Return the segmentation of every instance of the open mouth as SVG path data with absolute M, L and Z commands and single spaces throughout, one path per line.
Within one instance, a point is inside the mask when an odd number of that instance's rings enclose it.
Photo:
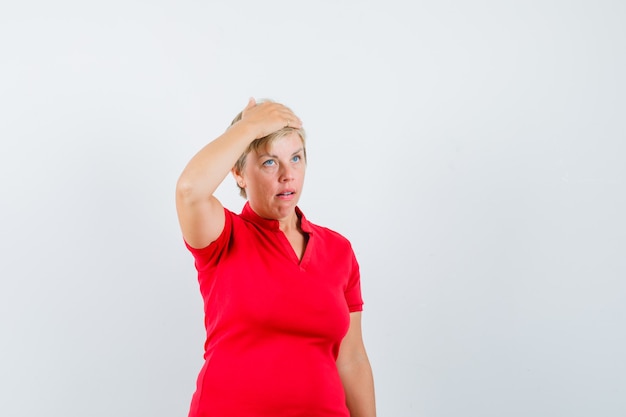
M 295 194 L 295 192 L 293 191 L 288 191 L 281 193 L 277 194 L 277 196 L 289 196 Z

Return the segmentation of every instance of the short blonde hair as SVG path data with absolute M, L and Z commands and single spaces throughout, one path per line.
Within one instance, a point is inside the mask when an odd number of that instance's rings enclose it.
M 253 151 L 258 152 L 259 149 L 264 149 L 273 142 L 294 132 L 298 134 L 302 140 L 304 159 L 306 163 L 306 136 L 303 128 L 285 127 L 281 129 L 261 138 L 256 139 L 252 141 L 238 159 L 233 168 L 237 174 L 241 174 L 245 166 L 247 155 Z M 240 112 L 233 120 L 230 127 L 242 119 L 243 112 Z M 247 194 L 244 188 L 237 184 L 240 194 L 243 198 L 247 198 Z M 263 100 L 267 102 L 272 100 Z

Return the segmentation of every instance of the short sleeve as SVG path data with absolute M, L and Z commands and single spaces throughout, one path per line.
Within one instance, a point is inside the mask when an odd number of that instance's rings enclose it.
M 195 259 L 195 267 L 199 272 L 217 263 L 227 248 L 232 234 L 233 220 L 232 218 L 234 214 L 224 207 L 225 217 L 225 222 L 224 227 L 220 235 L 216 240 L 205 247 L 200 249 L 193 248 L 185 241 L 184 243 Z
M 358 262 L 352 250 L 351 253 L 351 271 L 345 293 L 346 301 L 350 312 L 357 312 L 363 310 L 363 303 L 361 291 L 360 278 L 360 271 Z

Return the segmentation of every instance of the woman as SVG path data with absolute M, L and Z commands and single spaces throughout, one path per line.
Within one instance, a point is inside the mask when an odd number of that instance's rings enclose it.
M 176 201 L 179 220 L 186 245 L 194 257 L 205 308 L 205 360 L 191 404 L 189 417 L 251 417 L 262 416 L 375 417 L 373 377 L 361 336 L 361 316 L 362 304 L 358 266 L 349 242 L 339 234 L 309 222 L 297 206 L 303 185 L 306 165 L 305 136 L 300 119 L 286 106 L 272 102 L 257 103 L 252 99 L 235 119 L 227 131 L 198 152 L 186 166 L 177 183 Z M 230 171 L 234 177 L 243 196 L 248 199 L 240 215 L 225 209 L 213 194 Z

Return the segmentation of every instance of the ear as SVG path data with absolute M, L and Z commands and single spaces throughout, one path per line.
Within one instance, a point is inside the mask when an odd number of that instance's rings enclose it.
M 237 172 L 235 168 L 233 168 L 231 169 L 231 173 L 239 186 L 239 187 L 244 188 L 246 187 L 245 181 L 242 175 L 238 172 Z

